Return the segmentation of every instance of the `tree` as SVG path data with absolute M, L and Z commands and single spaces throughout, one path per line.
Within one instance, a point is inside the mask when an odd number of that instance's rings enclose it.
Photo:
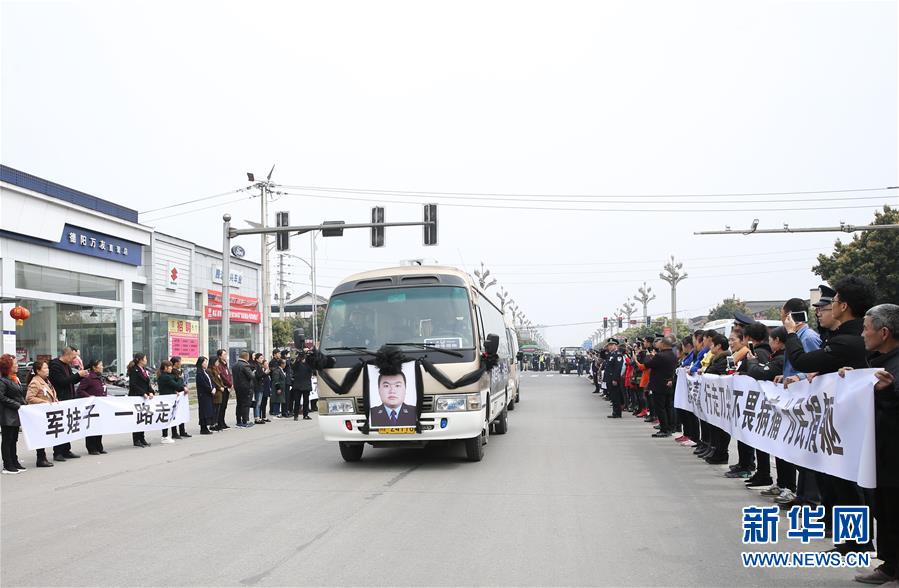
M 899 303 L 899 234 L 898 230 L 883 230 L 862 232 L 855 235 L 847 245 L 838 239 L 835 244 L 833 253 L 828 256 L 820 253 L 817 258 L 818 263 L 811 270 L 829 284 L 833 284 L 842 278 L 849 275 L 865 276 L 876 286 L 878 302 Z M 874 225 L 899 224 L 899 209 L 884 206 L 883 211 L 875 213 Z
M 781 320 L 781 306 L 776 305 L 764 311 L 764 318 L 770 320 Z
M 726 298 L 719 304 L 710 310 L 708 320 L 710 321 L 722 319 L 733 319 L 735 312 L 749 313 L 748 308 L 742 300 L 733 296 L 730 298 Z
M 614 337 L 623 342 L 626 337 L 630 341 L 639 337 L 652 336 L 663 333 L 663 328 L 670 325 L 670 318 L 662 316 L 652 320 L 652 325 L 648 327 L 644 323 L 638 326 L 632 327 L 615 334 Z M 690 333 L 689 326 L 684 321 L 678 320 L 678 326 L 677 333 Z M 600 341 L 600 347 L 605 342 Z

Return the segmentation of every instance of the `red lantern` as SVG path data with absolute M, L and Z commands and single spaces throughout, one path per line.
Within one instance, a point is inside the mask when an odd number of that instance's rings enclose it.
M 25 321 L 30 317 L 30 312 L 24 307 L 16 305 L 10 312 L 11 317 L 16 320 L 16 326 L 23 326 Z

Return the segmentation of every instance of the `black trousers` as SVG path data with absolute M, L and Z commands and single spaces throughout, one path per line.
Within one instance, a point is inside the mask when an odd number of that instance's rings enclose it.
M 219 427 L 225 427 L 225 418 L 228 402 L 230 395 L 230 391 L 227 387 L 222 391 L 221 401 L 218 406 L 218 410 L 216 422 Z
M 738 442 L 738 465 L 742 466 L 745 469 L 754 469 L 755 463 L 755 449 L 739 440 Z
M 729 447 L 731 436 L 720 428 L 710 425 L 712 430 L 711 441 L 711 445 L 715 447 L 715 452 L 712 457 L 716 459 L 720 459 L 727 458 L 729 454 Z
M 252 401 L 252 394 L 244 391 L 236 391 L 236 397 L 237 401 L 236 406 L 236 418 L 238 424 L 245 424 L 249 422 L 249 412 Z
M 674 432 L 675 425 L 673 415 L 673 391 L 653 391 L 652 395 L 655 413 L 659 420 L 660 427 L 659 431 L 670 433 Z
M 300 414 L 300 410 L 302 406 L 302 416 L 304 417 L 308 416 L 309 408 L 309 399 L 311 390 L 293 390 L 293 394 L 291 411 L 295 417 Z
M 286 386 L 284 394 L 285 394 L 285 401 L 282 405 L 282 409 L 281 412 L 282 416 L 289 416 L 292 411 L 294 393 L 292 387 Z
M 776 457 L 775 461 L 777 476 L 777 486 L 780 488 L 786 488 L 792 490 L 795 494 L 797 491 L 797 469 L 795 465 L 785 460 Z M 758 462 L 761 466 L 762 461 Z M 761 467 L 758 469 L 761 471 Z
M 136 432 L 132 433 L 132 437 L 133 441 L 134 444 L 138 444 L 145 443 L 145 436 L 143 431 L 139 432 Z
M 698 418 L 691 412 L 683 409 L 676 409 L 679 419 L 683 426 L 683 434 L 690 438 L 692 440 L 698 442 L 700 439 Z
M 103 450 L 102 440 L 102 436 L 89 436 L 85 438 L 85 442 L 86 448 L 89 452 L 93 451 L 98 452 Z
M 619 416 L 621 415 L 622 405 L 624 402 L 623 396 L 620 384 L 616 385 L 609 383 L 607 387 L 612 405 L 612 414 Z
M 875 491 L 875 497 L 876 539 L 877 555 L 890 569 L 884 570 L 892 575 L 896 575 L 899 564 L 899 488 L 893 487 L 877 487 Z
M 71 451 L 71 444 L 67 442 L 53 447 L 53 456 L 63 455 L 66 453 Z
M 833 506 L 865 506 L 865 500 L 862 491 L 854 482 L 820 472 L 814 472 L 820 494 L 822 503 L 825 507 L 825 521 L 830 525 Z M 857 542 L 846 542 L 853 545 Z
M 2 435 L 2 440 L 0 440 L 0 453 L 2 453 L 2 468 L 10 471 L 17 471 L 19 462 L 17 457 L 16 448 L 19 432 L 19 426 L 2 426 L 0 429 L 0 435 Z

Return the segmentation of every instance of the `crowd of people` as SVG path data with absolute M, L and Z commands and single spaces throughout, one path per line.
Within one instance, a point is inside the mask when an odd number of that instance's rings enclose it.
M 226 351 L 218 350 L 214 358 L 199 357 L 196 362 L 195 383 L 200 434 L 209 435 L 232 428 L 226 422 L 227 409 L 232 392 L 235 398 L 235 426 L 241 429 L 272 422 L 272 418 L 310 420 L 310 395 L 313 389 L 313 371 L 308 359 L 309 351 L 301 351 L 291 358 L 290 350 L 274 350 L 270 360 L 260 353 L 241 352 L 234 367 L 229 366 Z M 34 361 L 25 382 L 19 379 L 16 358 L 8 354 L 0 356 L 0 423 L 2 435 L 2 474 L 13 475 L 27 470 L 16 453 L 20 427 L 19 408 L 28 404 L 52 403 L 88 396 L 106 396 L 108 392 L 103 376 L 103 361 L 93 359 L 84 365 L 77 347 L 65 347 L 57 359 Z M 189 393 L 188 373 L 177 355 L 161 362 L 155 374 L 150 374 L 145 353 L 135 353 L 127 368 L 128 395 L 148 400 L 156 396 Z M 53 467 L 55 463 L 80 458 L 69 442 L 53 446 L 52 461 L 44 448 L 36 451 L 36 468 Z M 193 437 L 183 424 L 162 430 L 160 443 L 167 444 Z M 84 447 L 90 455 L 106 454 L 102 436 L 87 436 Z M 143 448 L 150 446 L 143 431 L 132 433 L 133 446 Z
M 724 477 L 743 480 L 746 486 L 759 491 L 759 498 L 771 500 L 785 511 L 796 505 L 825 506 L 825 536 L 832 536 L 832 506 L 870 506 L 876 522 L 876 551 L 883 564 L 869 573 L 856 576 L 858 583 L 899 585 L 899 404 L 899 305 L 875 303 L 875 290 L 868 280 L 850 275 L 831 286 L 820 285 L 821 297 L 813 306 L 818 331 L 809 327 L 807 302 L 797 297 L 784 302 L 781 311 L 782 326 L 771 329 L 738 312 L 728 336 L 714 330 L 698 330 L 683 339 L 658 335 L 630 343 L 610 338 L 603 348 L 588 352 L 594 391 L 611 403 L 610 419 L 622 418 L 625 411 L 654 425 L 653 438 L 673 438 L 709 464 L 730 464 Z M 731 459 L 729 434 L 702 420 L 689 411 L 673 408 L 678 367 L 692 374 L 740 374 L 784 385 L 785 390 L 800 380 L 812 380 L 819 375 L 869 367 L 876 368 L 877 383 L 873 385 L 877 484 L 874 490 L 860 488 L 854 482 L 792 464 L 775 455 L 773 472 L 770 455 L 738 441 L 736 459 Z M 874 545 L 847 541 L 834 547 L 840 553 L 873 551 Z

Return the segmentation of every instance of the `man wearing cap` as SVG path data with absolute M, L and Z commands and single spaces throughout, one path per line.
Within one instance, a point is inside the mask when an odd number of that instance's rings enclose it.
M 837 291 L 823 284 L 818 287 L 820 294 L 819 300 L 813 304 L 817 325 L 818 323 L 818 333 L 822 341 L 822 346 L 826 345 L 827 340 L 831 334 L 830 330 L 822 326 L 822 312 L 827 312 L 831 310 L 832 301 Z
M 788 333 L 786 343 L 786 355 L 792 366 L 807 373 L 823 374 L 836 372 L 842 367 L 862 368 L 867 367 L 865 345 L 862 336 L 864 314 L 873 306 L 875 295 L 873 284 L 865 278 L 850 275 L 837 282 L 832 289 L 836 292 L 829 307 L 821 307 L 821 324 L 832 331 L 826 346 L 806 353 L 797 335 L 798 325 L 789 313 L 784 319 L 784 326 Z M 821 472 L 815 473 L 825 512 L 825 523 L 831 523 L 830 515 L 833 506 L 854 506 L 862 504 L 858 487 L 855 483 Z M 853 540 L 837 545 L 837 550 L 843 553 L 854 551 L 864 552 L 868 550 L 869 545 L 860 545 Z
M 621 414 L 623 402 L 621 382 L 623 362 L 623 357 L 618 349 L 619 341 L 615 338 L 610 338 L 608 341 L 609 354 L 605 364 L 604 379 L 612 405 L 612 414 L 607 418 L 622 418 Z
M 752 323 L 756 322 L 753 318 L 741 312 L 735 312 L 733 316 L 734 316 L 734 322 L 735 326 L 739 326 L 744 328 Z

